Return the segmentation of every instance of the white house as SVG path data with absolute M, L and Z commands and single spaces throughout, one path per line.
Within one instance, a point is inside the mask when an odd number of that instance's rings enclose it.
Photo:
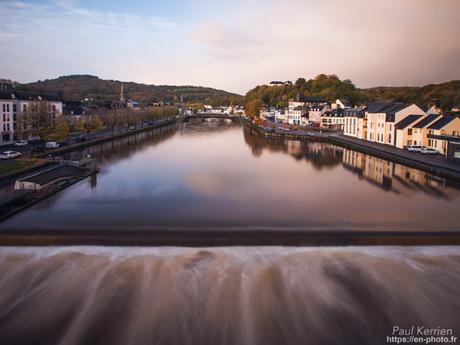
M 365 114 L 365 108 L 350 108 L 348 109 L 344 109 L 344 135 L 360 139 L 366 139 L 367 124 L 367 120 Z
M 338 99 L 330 105 L 332 110 L 337 109 L 344 109 L 351 108 L 351 102 L 348 101 L 343 99 Z
M 47 113 L 53 123 L 57 117 L 62 115 L 63 109 L 63 104 L 57 95 L 22 92 L 11 90 L 0 92 L 0 145 L 10 144 L 19 139 L 30 139 L 31 124 L 25 121 L 21 121 L 21 118 L 26 118 L 32 107 L 36 107 L 41 103 L 46 105 Z

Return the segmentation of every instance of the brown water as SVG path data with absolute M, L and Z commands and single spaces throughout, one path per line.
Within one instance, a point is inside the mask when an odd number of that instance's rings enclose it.
M 456 336 L 460 336 L 460 246 L 404 247 L 259 247 L 213 248 L 145 247 L 0 247 L 0 344 L 114 344 L 246 344 L 250 345 L 297 344 L 386 344 L 394 326 L 404 327 L 417 326 L 451 328 Z M 218 123 L 193 123 L 182 126 L 152 131 L 93 147 L 88 150 L 103 164 L 100 173 L 0 224 L 0 234 L 25 231 L 41 239 L 43 234 L 86 234 L 89 243 L 97 243 L 95 237 L 109 233 L 112 239 L 128 234 L 182 231 L 185 245 L 197 239 L 197 230 L 218 233 L 232 230 L 239 238 L 250 232 L 259 242 L 267 229 L 293 233 L 311 229 L 318 232 L 351 230 L 356 232 L 392 230 L 399 232 L 458 230 L 459 189 L 456 183 L 390 162 L 324 143 L 282 140 L 270 141 L 238 126 Z
M 237 125 L 200 122 L 146 133 L 93 147 L 89 150 L 102 164 L 101 173 L 72 187 L 0 224 L 0 228 L 5 230 L 88 231 L 140 231 L 173 230 L 248 231 L 266 230 L 287 231 L 455 231 L 459 231 L 460 184 L 391 162 L 325 143 L 285 140 L 269 141 Z
M 460 335 L 460 301 L 458 295 L 460 284 L 460 251 L 454 247 L 400 247 L 320 248 L 246 247 L 193 249 L 179 248 L 113 248 L 93 247 L 45 248 L 0 248 L 0 344 L 198 344 L 384 344 L 394 325 L 451 328 L 456 336 Z

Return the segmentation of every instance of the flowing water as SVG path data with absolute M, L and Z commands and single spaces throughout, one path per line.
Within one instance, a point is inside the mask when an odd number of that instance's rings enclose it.
M 248 247 L 190 249 L 184 248 L 109 248 L 93 247 L 45 248 L 0 248 L 0 344 L 228 344 L 384 344 L 394 325 L 450 328 L 458 337 L 460 330 L 460 301 L 458 295 L 460 283 L 460 253 L 456 247 L 384 247 L 318 248 Z
M 175 247 L 76 247 L 0 247 L 0 344 L 249 344 L 386 344 L 394 326 L 405 327 L 417 326 L 450 328 L 456 336 L 460 336 L 460 250 L 459 246 L 264 247 L 260 246 L 192 248 Z M 189 124 L 147 132 L 93 147 L 82 153 L 91 153 L 103 165 L 100 173 L 46 200 L 0 224 L 0 234 L 26 231 L 30 234 L 85 233 L 90 241 L 104 233 L 117 234 L 140 231 L 146 233 L 182 231 L 184 244 L 191 243 L 202 229 L 218 233 L 230 230 L 241 236 L 251 231 L 257 239 L 267 228 L 282 233 L 312 230 L 317 234 L 327 231 L 379 232 L 385 230 L 416 232 L 459 231 L 460 186 L 454 181 L 439 178 L 421 171 L 325 143 L 284 140 L 270 141 L 236 125 L 215 122 Z M 59 243 L 58 235 L 52 241 Z

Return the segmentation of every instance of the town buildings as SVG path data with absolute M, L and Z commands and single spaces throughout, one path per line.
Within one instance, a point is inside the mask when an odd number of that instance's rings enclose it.
M 403 149 L 409 146 L 423 146 L 431 148 L 451 159 L 455 160 L 460 159 L 460 118 L 455 116 L 447 116 L 439 114 L 435 108 L 429 108 L 425 111 L 415 104 L 396 102 L 380 102 L 370 104 L 364 109 L 344 109 L 345 116 L 344 135 L 368 141 L 392 146 Z
M 48 115 L 50 124 L 53 125 L 58 117 L 62 115 L 63 111 L 63 105 L 62 101 L 57 95 L 16 91 L 10 88 L 4 91 L 0 91 L 0 145 L 10 144 L 17 140 L 24 139 L 29 139 L 33 138 L 33 123 L 32 118 L 37 111 L 42 111 Z

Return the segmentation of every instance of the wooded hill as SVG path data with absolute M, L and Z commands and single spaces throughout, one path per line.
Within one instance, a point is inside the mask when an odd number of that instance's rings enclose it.
M 237 94 L 211 88 L 195 86 L 182 86 L 150 85 L 131 82 L 123 82 L 124 91 L 126 96 L 135 100 L 147 103 L 160 102 L 177 103 L 182 95 L 184 102 L 199 102 L 216 105 L 226 105 L 231 103 L 238 104 L 242 104 L 243 97 Z M 80 101 L 86 98 L 91 98 L 95 100 L 118 100 L 120 96 L 121 81 L 109 80 L 104 80 L 92 75 L 72 75 L 32 83 L 19 85 L 17 88 L 27 91 L 31 91 L 47 93 L 60 93 L 65 100 L 76 101 Z
M 293 85 L 273 86 L 262 85 L 256 87 L 248 92 L 245 97 L 246 103 L 257 99 L 270 106 L 286 106 L 288 101 L 298 95 L 309 96 L 319 96 L 329 101 L 333 101 L 338 98 L 346 99 L 356 105 L 369 103 L 375 101 L 391 101 L 412 102 L 421 105 L 430 105 L 436 102 L 444 109 L 450 109 L 454 106 L 460 104 L 460 80 L 437 84 L 431 84 L 421 87 L 381 87 L 362 89 L 357 88 L 350 80 L 340 80 L 337 76 L 322 74 L 313 79 L 307 80 L 303 78 L 299 78 Z

